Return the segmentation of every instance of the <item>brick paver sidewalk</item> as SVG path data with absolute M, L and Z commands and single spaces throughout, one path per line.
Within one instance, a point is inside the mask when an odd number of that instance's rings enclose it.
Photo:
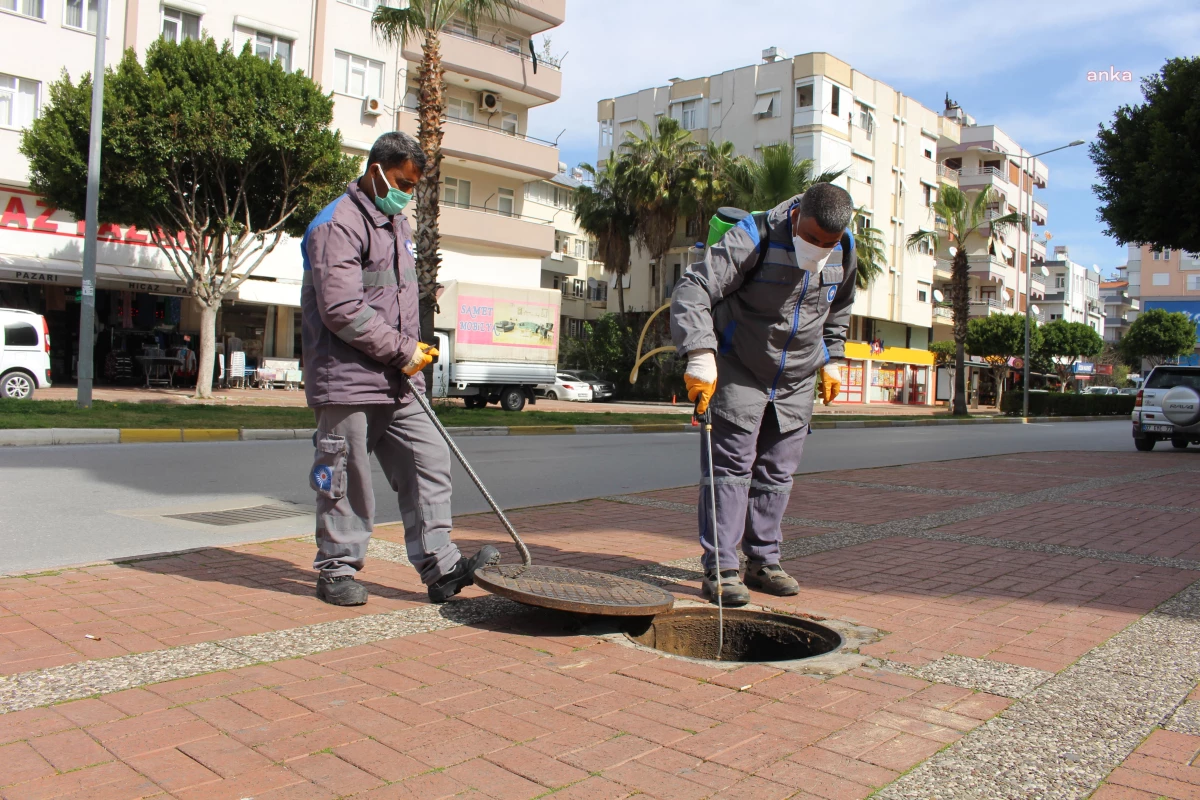
M 549 612 L 530 612 L 472 589 L 444 608 L 429 607 L 394 526 L 379 530 L 365 574 L 373 600 L 360 609 L 333 609 L 312 597 L 311 542 L 293 539 L 0 579 L 0 779 L 2 798 L 497 798 L 847 798 L 1154 798 L 1200 798 L 1200 507 L 1195 453 L 1074 453 L 1067 451 L 810 475 L 797 479 L 785 521 L 785 567 L 804 584 L 798 598 L 754 597 L 770 609 L 859 625 L 866 640 L 836 674 L 808 674 L 789 667 L 700 663 L 635 648 L 604 626 Z M 624 573 L 665 584 L 684 602 L 699 598 L 694 516 L 695 488 L 514 511 L 536 561 Z M 456 537 L 464 549 L 508 540 L 491 516 L 460 517 Z

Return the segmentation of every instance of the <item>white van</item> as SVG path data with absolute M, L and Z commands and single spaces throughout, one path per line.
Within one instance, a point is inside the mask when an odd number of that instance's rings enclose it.
M 11 309 L 0 309 L 0 398 L 30 399 L 36 389 L 49 387 L 51 383 L 50 360 L 50 339 L 48 326 L 44 317 L 34 312 Z

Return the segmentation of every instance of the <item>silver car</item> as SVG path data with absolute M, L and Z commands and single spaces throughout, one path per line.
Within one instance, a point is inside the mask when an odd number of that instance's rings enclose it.
M 1170 440 L 1175 449 L 1186 449 L 1190 443 L 1200 444 L 1200 367 L 1190 367 L 1166 365 L 1154 368 L 1137 394 L 1132 415 L 1132 434 L 1137 451 L 1151 451 L 1158 440 Z

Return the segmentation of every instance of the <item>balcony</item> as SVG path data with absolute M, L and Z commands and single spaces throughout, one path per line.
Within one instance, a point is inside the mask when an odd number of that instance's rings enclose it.
M 949 184 L 957 186 L 959 182 L 959 170 L 953 169 L 948 167 L 943 164 L 937 164 L 936 173 L 940 181 Z
M 935 279 L 948 281 L 952 279 L 952 263 L 949 259 L 935 258 L 934 273 Z
M 1041 276 L 1035 274 L 1031 276 L 1030 283 L 1030 294 L 1035 299 L 1043 299 L 1045 294 L 1045 279 Z
M 989 299 L 969 300 L 969 317 L 984 317 L 996 314 L 1001 314 L 1006 313 L 1003 305 L 1001 301 L 990 297 Z
M 474 245 L 484 245 L 491 249 L 499 249 L 526 256 L 545 257 L 554 250 L 555 227 L 546 221 L 475 206 L 467 207 L 446 204 L 442 204 L 440 214 L 440 232 L 443 240 L 463 242 Z
M 1043 204 L 1035 200 L 1033 203 L 1033 209 L 1032 216 L 1035 224 L 1045 226 L 1047 219 L 1047 209 Z
M 958 184 L 964 188 L 997 185 L 1009 185 L 1002 169 L 993 167 L 982 166 L 984 167 L 964 168 L 959 171 Z
M 533 64 L 529 53 L 498 43 L 461 33 L 446 31 L 440 37 L 442 61 L 447 72 L 447 82 L 466 86 L 475 89 L 495 89 L 502 95 L 514 93 L 514 98 L 521 106 L 534 106 L 555 101 L 562 95 L 562 76 L 558 67 L 539 58 L 537 73 L 533 72 Z M 414 37 L 404 46 L 403 55 L 408 62 L 420 63 L 422 41 Z M 474 79 L 483 83 L 473 85 L 462 78 Z
M 443 155 L 448 158 L 461 158 L 480 166 L 484 171 L 495 172 L 528 181 L 529 176 L 545 179 L 554 177 L 557 173 L 559 153 L 557 147 L 551 143 L 477 122 L 447 118 L 443 127 L 444 133 L 442 148 Z M 417 110 L 406 106 L 398 116 L 398 129 L 416 137 L 418 128 Z
M 932 317 L 934 325 L 953 325 L 953 312 L 951 307 L 947 304 L 934 305 Z
M 574 277 L 580 277 L 583 273 L 581 269 L 582 261 L 572 256 L 557 251 L 549 254 L 542 262 L 542 271 L 563 276 Z
M 565 20 L 565 10 L 566 0 L 517 0 L 514 4 L 517 15 L 513 22 L 518 25 L 524 31 L 530 33 L 538 33 L 562 25 Z
M 1006 285 L 1016 283 L 1012 279 L 1014 275 L 1014 268 L 999 259 L 992 256 L 983 255 L 968 257 L 970 277 L 982 283 Z

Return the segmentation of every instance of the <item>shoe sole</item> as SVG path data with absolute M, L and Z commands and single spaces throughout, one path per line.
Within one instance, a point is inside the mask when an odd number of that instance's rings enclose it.
M 728 595 L 722 595 L 722 607 L 738 607 L 746 605 L 750 602 L 750 598 L 738 599 L 728 598 Z M 717 606 L 717 601 L 714 595 L 705 586 L 702 590 L 702 596 L 712 604 Z
M 366 598 L 361 601 L 344 603 L 338 602 L 318 592 L 316 597 L 327 604 L 339 607 L 351 607 L 364 605 L 368 602 Z
M 777 590 L 764 584 L 754 582 L 746 581 L 745 584 L 748 588 L 754 589 L 773 596 L 785 597 L 798 595 L 800 591 L 799 585 L 793 589 L 789 587 L 787 590 Z

